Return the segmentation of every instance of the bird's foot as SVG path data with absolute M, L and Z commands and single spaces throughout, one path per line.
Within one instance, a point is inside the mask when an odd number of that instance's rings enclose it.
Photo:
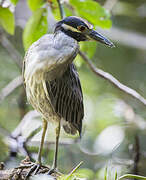
M 26 175 L 25 178 L 25 180 L 27 180 L 30 175 L 32 175 L 33 172 L 33 175 L 36 175 L 41 168 L 42 166 L 40 163 L 36 162 L 37 163 L 33 163 L 30 169 Z
M 48 172 L 47 174 L 50 175 L 54 173 L 57 174 L 60 172 L 56 169 L 58 168 L 51 168 Z

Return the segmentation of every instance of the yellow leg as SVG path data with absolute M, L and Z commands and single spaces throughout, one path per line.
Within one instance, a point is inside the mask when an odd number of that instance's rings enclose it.
M 41 138 L 41 141 L 38 154 L 37 163 L 41 164 L 41 159 L 43 146 L 46 132 L 47 128 L 47 124 L 48 124 L 46 120 L 44 119 L 43 118 L 43 123 L 42 128 L 43 130 Z
M 34 172 L 34 175 L 37 174 L 37 173 L 39 170 L 41 166 L 41 159 L 43 146 L 46 132 L 47 128 L 47 124 L 48 124 L 46 120 L 44 119 L 43 118 L 43 123 L 42 127 L 43 131 L 42 133 L 40 147 L 39 148 L 38 157 L 36 163 L 34 164 L 33 165 L 28 172 L 25 178 L 25 180 L 27 180 L 31 173 Z
M 57 167 L 57 163 L 58 149 L 59 142 L 60 130 L 60 122 L 59 120 L 58 127 L 56 129 L 56 138 L 55 151 L 53 163 L 53 167 L 51 167 L 55 170 Z

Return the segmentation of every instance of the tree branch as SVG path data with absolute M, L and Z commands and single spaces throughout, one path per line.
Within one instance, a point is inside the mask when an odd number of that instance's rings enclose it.
M 109 11 L 111 11 L 114 6 L 117 2 L 119 0 L 106 0 L 106 1 L 103 7 Z
M 111 83 L 116 87 L 127 94 L 128 94 L 138 100 L 143 104 L 146 106 L 146 99 L 143 97 L 138 93 L 134 90 L 128 87 L 121 83 L 115 78 L 110 74 L 94 66 L 91 62 L 91 61 L 83 52 L 79 51 L 79 54 L 88 65 L 92 71 L 93 72 L 98 76 L 99 76 L 105 79 Z
M 139 175 L 138 174 L 138 166 L 140 159 L 140 145 L 139 138 L 138 134 L 136 134 L 134 140 L 135 138 L 135 142 L 133 150 L 134 150 L 133 155 L 134 163 L 133 170 L 133 174 Z
M 0 126 L 0 136 L 9 136 L 9 132 L 4 128 Z
M 57 0 L 59 8 L 61 18 L 62 20 L 65 16 L 65 13 L 60 1 L 61 0 Z
M 0 93 L 0 103 L 10 94 L 18 87 L 22 84 L 22 76 L 19 76 L 14 79 L 9 83 L 7 84 L 9 85 L 5 85 L 7 86 L 3 88 Z
M 126 174 L 118 178 L 117 179 L 117 180 L 128 179 L 133 179 L 142 180 L 146 180 L 146 177 L 137 175 L 130 174 Z
M 12 44 L 2 32 L 0 30 L 0 41 L 2 45 L 7 51 L 13 60 L 18 66 L 20 69 L 22 66 L 22 61 L 23 57 L 21 55 Z
M 22 162 L 21 160 L 20 166 L 12 169 L 3 169 L 3 166 L 0 170 L 0 180 L 11 180 L 9 179 L 18 180 L 24 180 L 26 176 L 30 170 L 31 168 L 34 164 L 34 162 L 33 164 L 27 156 Z M 46 174 L 47 176 L 45 177 L 48 177 L 47 173 L 48 173 L 49 169 L 49 168 L 45 166 L 41 166 L 41 167 L 38 172 L 39 176 L 40 174 Z M 61 175 L 59 172 L 55 172 L 54 174 L 53 172 L 53 175 L 49 177 L 49 179 L 54 180 L 54 177 L 57 177 Z M 38 180 L 39 179 L 42 179 L 40 175 L 40 178 L 38 176 Z

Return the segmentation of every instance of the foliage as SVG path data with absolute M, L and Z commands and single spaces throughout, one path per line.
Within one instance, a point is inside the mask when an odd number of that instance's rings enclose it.
M 100 4 L 94 1 L 90 0 L 81 1 L 75 0 L 70 0 L 71 5 L 72 4 L 76 11 L 79 16 L 84 17 L 84 18 L 89 20 L 89 22 L 93 23 L 95 25 L 99 26 L 103 28 L 110 28 L 111 26 L 110 14 L 102 7 L 101 6 Z
M 129 150 L 130 145 L 133 144 L 135 135 L 138 133 L 142 142 L 141 145 L 142 152 L 145 151 L 145 121 L 146 116 L 145 109 L 127 96 L 125 96 L 104 81 L 94 76 L 85 65 L 82 59 L 78 55 L 76 62 L 80 76 L 85 102 L 85 110 L 86 114 L 84 123 L 82 139 L 79 145 L 75 144 L 60 147 L 59 160 L 62 167 L 61 171 L 69 172 L 73 166 L 75 161 L 79 162 L 84 159 L 84 166 L 72 174 L 64 175 L 61 180 L 85 179 L 92 180 L 94 179 L 105 180 L 128 178 L 127 172 L 131 172 L 134 152 Z M 80 44 L 81 50 L 87 54 L 89 58 L 93 60 L 95 64 L 110 72 L 119 79 L 142 93 L 146 96 L 146 81 L 145 74 L 146 70 L 145 61 L 145 52 L 139 50 L 126 47 L 117 43 L 117 50 L 106 49 L 94 42 L 85 42 Z M 27 21 L 24 30 L 15 26 L 14 13 L 10 7 L 6 7 L 0 6 L 0 27 L 6 32 L 12 45 L 18 49 L 22 55 L 29 47 L 35 41 L 48 32 L 48 27 L 50 24 L 51 18 L 47 16 L 51 12 L 56 20 L 60 20 L 60 15 L 57 0 L 27 0 L 28 7 L 32 14 Z M 100 1 L 88 0 L 69 0 L 63 4 L 64 9 L 67 16 L 72 15 L 80 16 L 86 19 L 96 27 L 105 28 L 110 28 L 112 24 L 110 14 L 106 9 L 101 6 Z M 137 0 L 136 2 L 120 2 L 118 5 L 118 15 L 113 17 L 114 26 L 128 28 L 136 31 L 145 33 L 146 26 L 145 23 L 145 17 L 138 19 L 145 14 L 141 9 L 137 9 L 144 5 Z M 20 120 L 20 115 L 19 98 L 21 90 L 19 89 L 8 97 L 0 108 L 0 126 L 12 132 Z M 7 50 L 0 46 L 0 62 L 1 66 L 0 79 L 0 89 L 2 89 L 8 82 L 21 73 L 15 65 L 9 56 Z M 4 137 L 0 138 L 0 160 L 4 160 L 8 153 L 7 145 L 3 142 Z M 50 147 L 49 152 L 45 149 L 43 153 L 45 163 L 51 164 L 53 157 L 53 152 Z M 140 166 L 141 174 L 145 174 L 145 157 L 141 154 L 142 157 Z M 48 135 L 52 143 L 54 135 L 53 130 L 49 125 L 49 131 L 53 136 Z M 119 137 L 124 134 L 120 140 L 116 142 L 116 145 L 112 146 L 115 137 Z M 30 147 L 30 152 L 36 153 L 38 147 Z M 18 0 L 11 0 L 12 3 L 17 7 Z M 123 15 L 120 14 L 125 5 L 126 10 Z M 104 167 L 110 167 L 113 171 L 106 171 Z M 65 142 L 63 137 L 62 143 L 66 142 L 70 136 L 66 136 Z M 37 125 L 33 122 L 29 127 Z M 133 178 L 139 178 L 140 176 L 130 176 Z M 22 40 L 23 38 L 24 51 L 22 47 Z M 115 134 L 117 129 L 120 135 Z M 22 9 L 22 14 L 26 13 Z M 126 13 L 130 13 L 130 18 Z M 107 149 L 109 144 L 111 149 Z M 12 160 L 8 160 L 9 165 Z M 129 12 L 132 8 L 133 13 Z M 112 130 L 112 136 L 109 130 Z M 29 131 L 27 127 L 25 131 Z M 124 174 L 124 177 L 119 175 Z M 102 142 L 103 146 L 99 143 Z
M 25 49 L 29 49 L 28 48 L 31 44 L 37 40 L 43 35 L 47 33 L 48 26 L 47 19 L 47 10 L 44 8 L 39 8 L 41 9 L 37 9 L 30 18 L 27 23 L 24 30 L 23 37 L 23 41 Z
M 10 8 L 4 8 L 0 7 L 0 26 L 2 26 L 8 33 L 13 34 L 14 34 L 15 25 L 14 14 L 8 9 Z
M 44 3 L 44 0 L 27 0 L 29 8 L 33 11 L 35 11 L 41 7 Z
M 11 1 L 15 6 L 18 2 L 18 0 L 11 0 Z

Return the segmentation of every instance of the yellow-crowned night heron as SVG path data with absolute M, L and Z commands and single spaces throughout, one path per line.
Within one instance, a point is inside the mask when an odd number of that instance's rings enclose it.
M 76 134 L 78 131 L 81 135 L 82 126 L 82 122 L 84 114 L 83 100 L 82 91 L 78 74 L 74 65 L 73 62 L 78 52 L 79 48 L 78 42 L 83 41 L 93 40 L 98 41 L 111 47 L 114 45 L 110 41 L 92 29 L 94 27 L 85 20 L 81 18 L 73 16 L 65 18 L 57 23 L 53 34 L 47 34 L 42 37 L 37 41 L 33 43 L 27 52 L 24 59 L 23 74 L 27 97 L 28 101 L 41 115 L 43 119 L 43 131 L 38 156 L 37 162 L 38 166 L 41 165 L 41 154 L 45 136 L 48 121 L 56 122 L 58 124 L 56 130 L 56 147 L 53 166 L 53 170 L 57 168 L 57 159 L 58 145 L 60 130 L 60 126 L 62 125 L 65 131 L 70 134 Z

